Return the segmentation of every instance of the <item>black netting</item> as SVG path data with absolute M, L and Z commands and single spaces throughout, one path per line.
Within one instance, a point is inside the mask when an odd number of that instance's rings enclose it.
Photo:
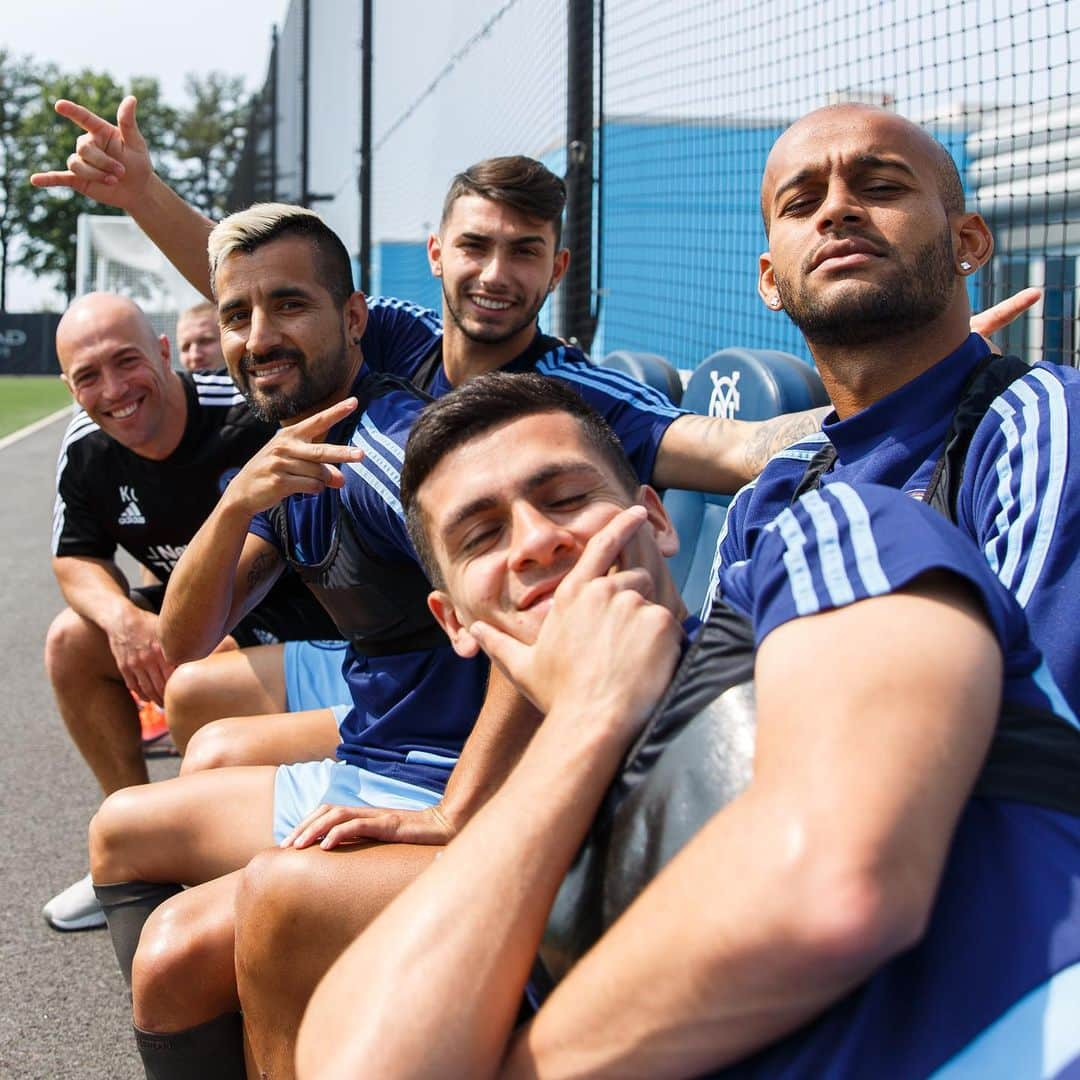
M 436 224 L 449 177 L 482 157 L 504 153 L 531 153 L 562 173 L 567 167 L 568 15 L 589 20 L 583 36 L 593 40 L 592 251 L 574 253 L 589 270 L 559 292 L 561 315 L 574 311 L 572 331 L 586 337 L 596 316 L 595 353 L 627 348 L 660 353 L 685 369 L 727 344 L 806 353 L 798 334 L 785 318 L 770 315 L 756 296 L 757 257 L 765 242 L 756 203 L 766 151 L 785 125 L 817 105 L 848 100 L 881 103 L 926 126 L 953 152 L 972 206 L 985 214 L 997 238 L 994 261 L 972 281 L 973 301 L 982 307 L 1029 283 L 1045 287 L 1044 301 L 1002 335 L 1006 347 L 1027 357 L 1077 363 L 1077 263 L 1080 217 L 1069 197 L 1071 150 L 1080 144 L 1080 106 L 1075 106 L 1080 5 L 1060 0 L 791 0 L 767 6 L 745 0 L 716 3 L 703 0 L 464 0 L 446 4 L 375 1 L 372 190 L 373 281 L 377 289 L 435 305 L 439 295 L 423 261 L 423 239 Z M 292 5 L 279 41 L 277 64 L 277 169 L 268 171 L 269 137 L 261 134 L 262 163 L 245 169 L 284 199 L 299 196 L 297 78 L 300 1 Z M 255 110 L 265 127 L 272 108 Z

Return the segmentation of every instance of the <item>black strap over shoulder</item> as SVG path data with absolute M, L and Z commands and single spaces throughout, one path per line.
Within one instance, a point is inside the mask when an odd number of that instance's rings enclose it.
M 956 522 L 956 503 L 963 477 L 967 453 L 976 430 L 996 398 L 1014 382 L 1029 372 L 1030 366 L 1018 357 L 989 355 L 977 364 L 965 384 L 946 433 L 943 451 L 935 466 L 923 498 L 925 502 L 951 521 Z M 824 475 L 831 471 L 837 460 L 837 451 L 831 442 L 827 442 L 811 459 L 791 498 L 792 504 L 807 492 L 818 488 Z
M 815 453 L 808 463 L 803 475 L 790 498 L 793 505 L 801 496 L 812 490 L 816 490 L 820 485 L 822 477 L 833 469 L 838 456 L 835 446 L 831 442 L 827 442 Z
M 1018 357 L 989 355 L 977 365 L 965 385 L 946 434 L 944 450 L 936 465 L 924 496 L 924 501 L 948 519 L 955 522 L 957 499 L 964 473 L 966 458 L 974 433 L 988 411 L 993 401 L 1014 382 L 1029 372 L 1031 368 Z
M 413 374 L 410 381 L 414 387 L 426 394 L 430 394 L 435 378 L 442 363 L 442 338 L 440 337 L 435 343 L 427 355 Z

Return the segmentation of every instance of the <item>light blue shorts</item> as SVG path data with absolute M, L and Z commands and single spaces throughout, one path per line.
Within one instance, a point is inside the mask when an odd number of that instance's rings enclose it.
M 379 774 L 342 761 L 326 759 L 321 761 L 279 766 L 275 776 L 274 803 L 274 839 L 277 844 L 313 810 L 322 804 L 349 806 L 364 806 L 388 809 L 423 810 L 440 801 L 440 794 L 411 783 Z
M 345 641 L 287 641 L 284 646 L 284 668 L 286 691 L 286 710 L 291 712 L 325 708 L 344 702 L 351 702 L 351 695 L 342 671 L 342 664 L 347 646 Z

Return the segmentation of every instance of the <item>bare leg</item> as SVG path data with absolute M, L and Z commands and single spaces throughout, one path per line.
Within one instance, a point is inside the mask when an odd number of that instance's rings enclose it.
M 333 757 L 339 742 L 339 733 L 333 712 L 328 708 L 308 711 L 261 716 L 239 716 L 214 721 L 199 729 L 188 744 L 181 767 L 181 775 L 229 766 L 250 765 L 275 765 Z
M 293 1053 L 301 1018 L 315 986 L 334 961 L 379 912 L 428 866 L 442 848 L 433 846 L 371 845 L 324 852 L 317 848 L 300 851 L 268 850 L 257 855 L 242 873 L 236 904 L 236 975 L 251 1052 L 263 1075 L 276 1079 L 293 1076 Z
M 90 825 L 91 870 L 96 885 L 131 881 L 197 884 L 242 868 L 258 851 L 273 844 L 273 797 L 275 768 L 255 767 L 214 770 L 118 792 L 106 799 Z
M 138 1028 L 154 1032 L 175 1032 L 190 1028 L 239 1009 L 234 968 L 234 903 L 241 870 L 184 891 L 161 904 L 150 916 L 144 926 L 132 972 L 133 1021 Z
M 65 609 L 52 623 L 46 640 L 45 661 L 60 713 L 72 738 L 106 795 L 125 787 L 148 783 L 148 775 L 142 753 L 139 722 L 136 706 L 120 675 L 105 635 L 98 627 L 70 609 Z
M 184 753 L 191 737 L 206 724 L 224 717 L 251 716 L 284 712 L 287 708 L 283 653 L 285 647 L 279 644 L 213 653 L 201 660 L 181 665 L 172 675 L 166 688 L 165 712 L 176 746 Z

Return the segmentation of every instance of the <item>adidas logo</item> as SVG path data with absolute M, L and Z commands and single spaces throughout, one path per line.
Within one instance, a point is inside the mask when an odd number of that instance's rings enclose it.
M 132 486 L 121 485 L 119 489 L 119 495 L 126 504 L 118 520 L 118 525 L 144 525 L 147 521 L 138 505 Z
M 118 522 L 121 525 L 141 525 L 145 524 L 145 519 L 140 509 L 136 503 L 132 502 L 127 505 L 119 517 Z

